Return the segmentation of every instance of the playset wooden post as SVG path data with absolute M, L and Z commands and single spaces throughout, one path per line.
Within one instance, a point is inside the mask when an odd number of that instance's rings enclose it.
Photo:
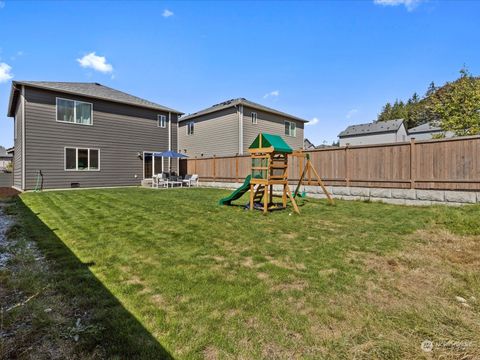
M 309 154 L 304 154 L 303 151 L 296 151 L 291 155 L 298 157 L 307 159 L 304 167 L 295 191 L 293 197 L 295 198 L 298 194 L 300 187 L 305 180 L 305 177 L 308 176 L 308 185 L 310 185 L 312 181 L 311 176 L 312 171 L 316 178 L 316 184 L 319 185 L 326 196 L 330 204 L 334 204 L 333 198 L 326 188 L 322 180 L 317 172 L 311 163 L 310 156 Z

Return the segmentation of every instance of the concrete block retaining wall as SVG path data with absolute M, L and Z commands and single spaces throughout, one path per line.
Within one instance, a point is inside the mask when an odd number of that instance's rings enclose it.
M 346 187 L 334 186 L 327 186 L 328 191 L 333 194 L 334 198 L 346 200 L 366 200 L 375 201 L 399 205 L 425 206 L 441 204 L 455 206 L 480 203 L 480 192 L 451 191 L 437 190 L 394 189 L 378 188 Z M 233 182 L 200 182 L 200 186 L 228 189 L 237 189 L 241 184 Z M 309 197 L 322 199 L 326 197 L 319 186 L 302 186 L 300 190 L 305 191 Z M 290 185 L 293 192 L 295 188 L 295 185 Z

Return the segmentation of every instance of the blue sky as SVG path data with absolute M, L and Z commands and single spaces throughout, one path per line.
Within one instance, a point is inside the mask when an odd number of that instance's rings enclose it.
M 11 146 L 13 142 L 13 121 L 6 116 L 11 79 L 28 80 L 98 82 L 188 113 L 193 112 L 230 98 L 243 97 L 310 120 L 318 119 L 306 128 L 306 136 L 316 144 L 333 141 L 341 130 L 350 124 L 373 121 L 385 101 L 409 97 L 414 91 L 423 94 L 432 79 L 437 85 L 456 78 L 459 70 L 465 63 L 473 74 L 479 74 L 480 2 L 458 1 L 379 0 L 324 2 L 138 2 L 42 2 L 0 1 L 0 145 Z

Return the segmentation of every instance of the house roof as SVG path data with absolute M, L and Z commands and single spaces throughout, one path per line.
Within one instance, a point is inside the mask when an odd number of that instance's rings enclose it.
M 305 138 L 304 141 L 304 149 L 306 150 L 311 149 L 315 149 L 315 145 L 311 142 L 310 142 L 308 138 Z
M 381 121 L 365 124 L 352 125 L 348 127 L 338 135 L 340 138 L 345 137 L 357 136 L 375 134 L 396 132 L 400 128 L 403 123 L 403 119 L 397 119 L 395 120 Z
M 7 149 L 6 149 L 2 146 L 0 146 L 0 158 L 12 158 L 12 155 L 10 154 L 8 154 Z
M 260 133 L 255 139 L 252 143 L 249 148 L 250 149 L 264 148 L 273 147 L 275 152 L 286 153 L 292 153 L 293 151 L 292 149 L 285 141 L 281 136 L 264 133 Z M 260 147 L 260 137 L 262 141 L 262 145 Z
M 286 117 L 297 120 L 303 122 L 307 122 L 309 121 L 280 111 L 248 100 L 244 98 L 237 98 L 235 99 L 231 99 L 214 105 L 210 107 L 191 114 L 186 115 L 179 119 L 179 122 L 190 119 L 195 118 L 199 116 L 207 114 L 221 110 L 239 105 L 243 105 L 246 106 L 263 111 Z
M 410 134 L 427 133 L 438 132 L 442 132 L 443 130 L 438 125 L 438 123 L 434 122 L 428 122 L 415 127 L 408 130 L 409 135 Z
M 18 97 L 18 90 L 17 85 L 22 85 L 49 90 L 57 91 L 70 94 L 78 95 L 126 104 L 157 110 L 170 112 L 178 114 L 184 114 L 181 112 L 155 103 L 126 93 L 103 85 L 98 83 L 64 82 L 29 81 L 13 81 L 9 105 L 8 116 L 14 116 L 14 110 L 16 101 L 16 97 Z

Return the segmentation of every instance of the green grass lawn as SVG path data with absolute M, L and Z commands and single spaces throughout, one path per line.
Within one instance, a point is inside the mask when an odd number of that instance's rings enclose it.
M 170 356 L 177 358 L 414 358 L 480 356 L 480 251 L 480 206 L 471 206 L 460 209 L 441 207 L 405 207 L 375 203 L 338 201 L 334 207 L 323 201 L 305 199 L 299 217 L 289 210 L 274 212 L 266 216 L 237 207 L 218 207 L 217 202 L 227 191 L 208 189 L 153 190 L 149 189 L 105 189 L 22 194 L 17 206 L 23 225 L 52 263 L 55 288 L 72 298 L 98 331 L 82 334 L 78 346 L 84 351 L 101 346 L 107 357 L 126 355 L 147 358 Z M 419 346 L 426 338 L 434 342 L 434 353 L 423 352 Z M 456 300 L 456 295 L 466 299 L 467 306 Z

